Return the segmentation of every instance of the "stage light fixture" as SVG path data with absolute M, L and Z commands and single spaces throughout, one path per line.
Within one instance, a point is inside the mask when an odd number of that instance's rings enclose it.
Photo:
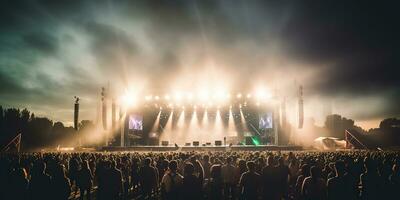
M 129 107 L 134 106 L 135 102 L 136 104 L 136 99 L 134 95 L 131 93 L 128 92 L 126 93 L 122 96 L 121 96 L 120 100 L 122 104 L 126 107 Z
M 193 98 L 193 94 L 192 93 L 188 93 L 187 96 L 187 98 L 190 102 Z
M 237 98 L 241 98 L 242 96 L 241 92 L 240 94 L 239 92 L 236 96 Z
M 209 94 L 207 90 L 203 90 L 199 93 L 199 97 L 201 101 L 207 101 L 209 98 Z
M 180 101 L 182 98 L 182 94 L 180 92 L 176 92 L 174 96 L 174 97 L 176 101 Z
M 155 100 L 159 100 L 159 96 L 155 96 L 155 98 L 154 96 Z
M 265 89 L 263 88 L 258 88 L 256 91 L 256 98 L 260 100 L 265 100 L 271 98 L 271 93 Z

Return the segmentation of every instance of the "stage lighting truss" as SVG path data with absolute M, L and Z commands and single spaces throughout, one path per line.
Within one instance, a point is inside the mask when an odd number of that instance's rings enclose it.
M 209 108 L 225 109 L 228 108 L 237 107 L 241 109 L 248 106 L 257 106 L 255 107 L 267 106 L 274 104 L 278 101 L 278 97 L 273 97 L 271 94 L 264 90 L 258 90 L 253 93 L 244 93 L 244 96 L 242 92 L 234 93 L 229 93 L 221 90 L 214 93 L 215 94 L 211 94 L 207 91 L 202 91 L 196 94 L 189 92 L 175 92 L 171 95 L 167 93 L 167 94 L 152 95 L 138 96 L 134 96 L 128 93 L 127 93 L 121 97 L 121 104 L 131 108 L 133 107 L 150 106 L 155 106 L 158 108 L 167 108 L 172 109 L 177 108 L 181 109 L 190 108 L 194 109 Z

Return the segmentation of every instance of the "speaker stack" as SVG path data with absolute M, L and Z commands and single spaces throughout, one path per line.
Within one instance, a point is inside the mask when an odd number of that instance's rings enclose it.
M 163 146 L 168 146 L 169 144 L 169 142 L 167 141 L 162 141 L 161 144 Z

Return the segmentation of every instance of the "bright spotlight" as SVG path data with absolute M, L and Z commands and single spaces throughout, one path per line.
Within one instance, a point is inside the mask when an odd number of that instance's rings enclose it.
M 209 99 L 209 95 L 208 91 L 204 90 L 199 93 L 199 97 L 201 101 L 207 101 Z
M 180 92 L 176 92 L 174 96 L 174 97 L 176 101 L 180 101 L 182 98 L 182 94 Z
M 187 96 L 187 98 L 190 102 L 193 98 L 193 94 L 192 93 L 188 93 Z
M 258 88 L 260 89 L 257 89 L 256 94 L 256 98 L 260 100 L 263 100 L 271 98 L 271 93 L 269 91 L 262 88 Z
M 251 94 L 246 94 L 248 95 L 245 97 L 250 98 L 253 96 Z
M 148 101 L 152 100 L 152 96 L 150 94 L 149 96 L 145 96 L 145 100 Z
M 227 96 L 228 92 L 223 88 L 217 88 L 215 91 L 214 96 L 213 96 L 215 100 L 219 101 L 223 101 L 227 99 Z
M 120 100 L 121 98 L 121 102 L 125 107 L 129 107 L 134 106 L 135 102 L 136 104 L 136 99 L 134 95 L 128 92 L 126 93 L 122 96 L 121 96 Z
M 155 98 L 154 96 L 155 100 L 159 100 L 159 96 L 155 96 Z
M 165 101 L 166 100 L 170 100 L 170 96 L 168 94 L 164 96 Z
M 241 92 L 240 94 L 239 92 L 236 96 L 237 98 L 241 98 L 242 96 Z

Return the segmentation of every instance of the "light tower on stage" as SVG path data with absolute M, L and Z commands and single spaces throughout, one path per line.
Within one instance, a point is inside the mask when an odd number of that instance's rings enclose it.
M 303 128 L 304 118 L 304 110 L 303 93 L 303 86 L 300 85 L 299 90 L 299 94 L 298 109 L 299 109 L 298 113 L 299 115 L 298 128 L 301 129 Z
M 80 101 L 79 97 L 75 96 L 74 97 L 75 101 L 74 108 L 74 128 L 77 133 L 78 130 L 79 114 L 79 99 Z M 81 141 L 79 138 L 79 146 L 81 146 Z M 80 136 L 79 137 L 80 139 Z
M 79 110 L 79 99 L 80 101 L 79 97 L 75 96 L 74 97 L 75 101 L 74 108 L 74 127 L 75 131 L 78 131 L 78 126 Z
M 105 145 L 108 146 L 108 142 L 107 125 L 107 101 L 106 97 L 107 97 L 106 91 L 104 87 L 101 88 L 101 93 L 102 109 L 102 122 L 103 128 L 106 134 L 105 137 Z

